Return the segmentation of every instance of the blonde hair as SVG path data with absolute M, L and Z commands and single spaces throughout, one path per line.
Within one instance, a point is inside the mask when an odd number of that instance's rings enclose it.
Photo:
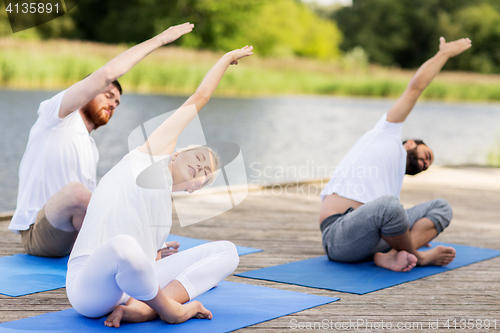
M 188 147 L 182 148 L 177 149 L 175 152 L 180 154 L 183 153 L 194 150 L 200 149 L 204 149 L 208 150 L 208 152 L 212 154 L 214 161 L 214 169 L 212 172 L 212 177 L 206 182 L 202 185 L 202 188 L 209 185 L 213 184 L 215 180 L 220 172 L 221 164 L 221 160 L 219 154 L 208 146 L 190 145 Z

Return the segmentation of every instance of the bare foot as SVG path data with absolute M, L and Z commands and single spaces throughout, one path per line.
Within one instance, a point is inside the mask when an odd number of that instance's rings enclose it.
M 212 319 L 212 312 L 207 309 L 200 303 L 198 308 L 198 312 L 193 316 L 193 318 L 202 319 Z
M 417 265 L 417 258 L 416 256 L 405 251 L 400 251 L 392 250 L 386 253 L 376 253 L 374 257 L 374 261 L 377 266 L 399 272 L 407 272 Z
M 157 313 L 146 304 L 137 300 L 131 298 L 127 303 L 127 305 L 120 305 L 116 307 L 106 320 L 104 324 L 109 327 L 120 327 L 120 323 L 123 321 L 136 323 L 141 322 L 151 321 L 157 317 Z
M 419 252 L 417 253 L 418 259 L 418 266 L 444 266 L 449 264 L 456 256 L 456 252 L 455 248 L 442 246 L 441 245 L 426 251 Z

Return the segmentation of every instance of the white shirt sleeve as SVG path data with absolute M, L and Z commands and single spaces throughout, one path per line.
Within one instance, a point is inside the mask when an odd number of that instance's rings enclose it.
M 41 103 L 37 112 L 40 119 L 44 121 L 42 122 L 49 127 L 54 127 L 64 119 L 59 118 L 59 112 L 62 101 L 64 95 L 67 90 L 64 90 L 56 95 L 50 99 L 46 100 Z
M 374 130 L 379 130 L 391 136 L 398 137 L 396 138 L 400 139 L 402 135 L 402 131 L 404 122 L 395 123 L 387 121 L 387 113 L 385 113 L 377 123 L 374 128 Z

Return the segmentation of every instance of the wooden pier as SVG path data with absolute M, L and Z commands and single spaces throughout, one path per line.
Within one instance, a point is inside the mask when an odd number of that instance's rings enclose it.
M 226 280 L 324 296 L 341 297 L 340 301 L 269 321 L 243 329 L 237 332 L 271 331 L 276 332 L 287 332 L 295 328 L 315 325 L 316 329 L 294 329 L 294 331 L 349 331 L 378 332 L 393 331 L 399 322 L 407 328 L 398 331 L 445 332 L 455 331 L 454 320 L 462 331 L 473 332 L 485 332 L 494 331 L 494 322 L 500 331 L 500 257 L 364 295 L 357 295 L 230 276 Z M 175 220 L 171 233 L 191 237 L 212 240 L 228 239 L 238 245 L 260 248 L 263 252 L 242 256 L 236 273 L 315 257 L 323 255 L 318 220 L 320 201 L 318 191 L 311 193 L 316 185 L 300 184 L 286 189 L 278 187 L 250 191 L 245 201 L 233 209 L 211 220 L 182 228 Z M 406 179 L 401 196 L 402 203 L 408 208 L 418 203 L 437 198 L 447 199 L 455 210 L 451 226 L 437 239 L 444 242 L 500 249 L 500 171 L 496 169 L 467 168 L 459 169 L 432 168 L 419 181 L 417 177 Z M 20 297 L 11 297 L 0 295 L 0 322 L 4 322 L 70 308 L 64 288 Z M 7 230 L 9 219 L 0 220 L 0 257 L 24 252 L 20 237 Z M 348 325 L 350 321 L 358 324 L 358 330 Z M 485 329 L 485 320 L 489 320 L 491 328 Z M 387 323 L 391 323 L 393 330 L 387 329 Z M 325 322 L 332 327 L 324 328 Z M 449 328 L 445 326 L 448 320 Z M 439 326 L 436 330 L 436 320 Z

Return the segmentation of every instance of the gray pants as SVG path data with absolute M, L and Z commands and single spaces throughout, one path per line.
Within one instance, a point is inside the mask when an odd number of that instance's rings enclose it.
M 405 210 L 396 197 L 387 195 L 365 204 L 355 210 L 349 209 L 346 213 L 333 215 L 322 221 L 322 233 L 323 247 L 330 260 L 345 262 L 354 262 L 371 258 L 376 252 L 388 252 L 391 248 L 381 236 L 390 237 L 402 235 L 423 217 L 431 219 L 439 235 L 449 224 L 452 217 L 452 208 L 445 199 L 438 199 L 426 202 Z

